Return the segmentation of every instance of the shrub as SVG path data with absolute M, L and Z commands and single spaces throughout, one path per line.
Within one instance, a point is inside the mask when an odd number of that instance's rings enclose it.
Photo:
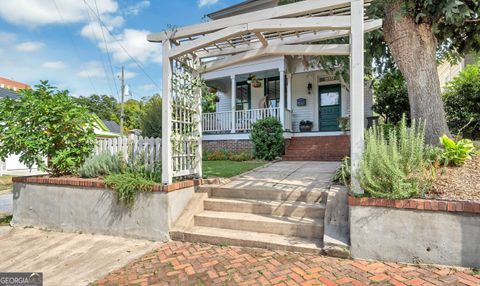
M 255 159 L 253 157 L 253 156 L 252 152 L 245 150 L 238 153 L 231 153 L 228 155 L 228 159 L 232 161 L 247 161 Z
M 206 152 L 206 153 L 204 157 L 209 161 L 221 161 L 228 160 L 228 154 L 226 150 L 214 150 L 216 151 Z
M 116 192 L 117 198 L 123 204 L 128 207 L 132 207 L 134 203 L 137 192 L 143 192 L 152 191 L 155 182 L 151 180 L 144 178 L 141 174 L 137 173 L 126 172 L 126 173 L 115 174 L 111 174 L 105 177 L 104 182 L 106 186 L 112 189 Z
M 427 149 L 424 143 L 424 124 L 419 124 L 413 120 L 411 128 L 407 127 L 405 115 L 397 129 L 392 130 L 385 138 L 383 128 L 375 126 L 366 131 L 366 143 L 363 158 L 359 167 L 358 177 L 361 187 L 365 190 L 365 195 L 374 197 L 396 199 L 402 199 L 422 196 L 429 188 L 432 182 L 432 173 L 433 169 L 427 158 Z
M 36 85 L 34 89 L 26 89 L 19 91 L 20 96 L 16 99 L 6 98 L 0 100 L 0 111 L 2 123 L 0 127 L 0 160 L 4 159 L 11 154 L 18 154 L 21 162 L 29 167 L 36 165 L 42 170 L 46 171 L 55 176 L 73 173 L 82 165 L 85 159 L 90 155 L 95 143 L 95 138 L 92 119 L 87 109 L 77 104 L 73 98 L 69 96 L 68 91 L 59 91 L 49 85 L 47 81 L 42 81 L 40 85 Z M 48 164 L 45 163 L 45 158 L 48 158 Z
M 447 120 L 449 126 L 452 132 L 456 133 L 463 129 L 462 132 L 463 137 L 474 139 L 480 139 L 480 70 L 480 63 L 469 65 L 456 77 L 446 85 L 444 94 L 443 95 Z M 472 120 L 471 124 L 467 124 Z
M 399 71 L 397 70 L 390 73 L 388 73 L 379 79 L 375 79 L 373 86 L 375 101 L 372 109 L 384 119 L 386 123 L 395 124 L 401 121 L 403 114 L 407 115 L 407 121 L 411 117 L 409 116 L 410 110 L 407 86 L 405 80 Z
M 444 149 L 442 155 L 442 162 L 446 165 L 452 165 L 459 166 L 464 164 L 466 159 L 471 159 L 470 154 L 475 150 L 474 145 L 472 141 L 468 139 L 463 139 L 456 142 L 445 135 L 440 138 L 440 142 Z
M 255 158 L 263 160 L 273 160 L 280 156 L 283 150 L 284 144 L 283 132 L 281 123 L 276 119 L 272 117 L 268 117 L 258 121 L 253 125 L 251 133 L 251 139 L 254 145 L 254 154 Z
M 252 152 L 246 150 L 242 151 L 239 153 L 230 152 L 226 150 L 217 150 L 213 151 L 208 151 L 204 152 L 203 157 L 205 160 L 210 161 L 224 161 L 228 160 L 235 161 L 248 161 L 253 159 L 253 155 Z
M 78 174 L 83 178 L 95 178 L 100 177 L 111 174 L 121 172 L 124 167 L 124 163 L 120 155 L 114 155 L 107 153 L 102 153 L 104 154 L 94 155 L 89 157 L 85 162 L 78 170 Z
M 342 161 L 341 164 L 337 169 L 334 175 L 333 181 L 336 182 L 340 183 L 348 187 L 350 187 L 351 177 L 351 161 L 350 157 L 346 156 Z

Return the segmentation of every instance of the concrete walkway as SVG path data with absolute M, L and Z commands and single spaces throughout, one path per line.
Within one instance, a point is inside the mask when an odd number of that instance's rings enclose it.
M 68 285 L 86 285 L 120 267 L 161 246 L 162 244 L 148 241 L 98 235 L 51 232 L 30 228 L 10 228 L 7 234 L 3 226 L 0 232 L 0 272 L 43 272 L 45 286 L 53 285 L 57 286 Z
M 336 170 L 340 164 L 339 162 L 289 161 L 280 161 L 259 169 L 244 174 L 232 179 L 232 181 L 223 186 L 225 187 L 247 189 L 272 188 L 286 190 L 297 190 L 302 191 L 321 190 L 330 185 L 331 181 Z

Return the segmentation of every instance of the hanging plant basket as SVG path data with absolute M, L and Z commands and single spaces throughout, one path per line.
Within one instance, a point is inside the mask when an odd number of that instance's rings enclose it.
M 253 80 L 252 83 L 252 87 L 257 88 L 258 88 L 262 87 L 262 83 L 261 81 L 257 79 L 258 80 Z

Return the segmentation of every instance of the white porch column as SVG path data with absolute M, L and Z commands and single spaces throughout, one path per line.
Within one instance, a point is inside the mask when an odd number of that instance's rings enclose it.
M 287 108 L 290 112 L 292 109 L 292 75 L 293 74 L 289 73 L 287 75 Z
M 231 75 L 231 120 L 232 124 L 231 129 L 231 133 L 235 133 L 235 120 L 236 102 L 236 80 L 235 75 Z
M 283 70 L 279 70 L 280 76 L 280 101 L 279 106 L 280 104 L 280 111 L 279 109 L 280 115 L 280 121 L 282 125 L 283 130 L 285 130 L 285 71 Z
M 171 49 L 171 44 L 170 40 L 165 40 L 163 43 L 163 64 L 162 91 L 163 95 L 162 106 L 162 182 L 165 184 L 171 184 L 173 175 L 172 154 L 171 142 L 172 124 L 171 118 L 172 114 L 171 99 L 171 89 L 172 67 L 172 62 L 169 57 L 169 53 Z
M 351 3 L 351 28 L 350 43 L 351 47 L 350 58 L 350 121 L 351 129 L 350 133 L 352 174 L 355 174 L 361 160 L 364 149 L 364 25 L 363 18 L 364 0 L 353 0 Z M 352 190 L 356 193 L 363 193 L 358 180 L 352 175 Z

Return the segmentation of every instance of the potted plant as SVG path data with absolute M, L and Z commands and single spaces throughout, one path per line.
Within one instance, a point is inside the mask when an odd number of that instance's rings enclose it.
M 258 79 L 256 75 L 252 74 L 250 74 L 250 76 L 248 78 L 247 83 L 251 84 L 252 87 L 256 88 L 260 88 L 262 85 L 262 81 L 259 79 Z
M 313 126 L 313 122 L 308 120 L 302 120 L 299 125 L 300 131 L 303 132 L 310 132 L 312 130 Z
M 345 134 L 348 129 L 349 131 L 350 125 L 350 119 L 347 115 L 347 117 L 341 117 L 337 118 L 337 122 L 339 123 L 339 127 Z

